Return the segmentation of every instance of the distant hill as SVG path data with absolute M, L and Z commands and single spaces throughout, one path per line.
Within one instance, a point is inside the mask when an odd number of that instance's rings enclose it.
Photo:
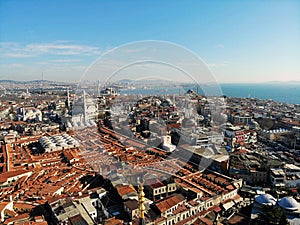
M 126 83 L 134 81 L 130 79 L 121 79 L 123 80 L 119 80 L 116 82 L 121 83 Z
M 0 83 L 23 83 L 19 81 L 9 80 L 0 80 Z
M 51 84 L 69 84 L 66 82 L 51 81 L 47 80 L 38 80 L 24 81 L 8 80 L 0 80 L 0 83 L 4 83 L 19 84 L 33 84 L 36 83 L 34 84 L 38 83 Z

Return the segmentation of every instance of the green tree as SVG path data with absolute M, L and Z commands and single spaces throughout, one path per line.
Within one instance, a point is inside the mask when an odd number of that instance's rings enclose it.
M 274 224 L 278 224 L 281 216 L 281 212 L 278 208 L 271 206 L 263 206 L 262 210 L 262 214 L 261 212 L 260 216 L 266 223 L 267 224 L 273 225 Z
M 258 217 L 258 218 L 252 221 L 251 223 L 252 225 L 256 224 L 273 225 L 289 225 L 289 223 L 284 212 L 278 208 L 274 206 L 268 206 L 266 205 L 262 207 L 261 212 Z
M 286 214 L 287 213 L 283 212 L 280 218 L 279 225 L 290 225 L 290 224 L 287 219 Z

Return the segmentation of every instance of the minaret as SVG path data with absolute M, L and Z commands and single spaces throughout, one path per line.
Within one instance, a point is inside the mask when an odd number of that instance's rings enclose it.
M 67 90 L 67 107 L 69 113 L 70 110 L 70 101 L 69 88 Z
M 100 97 L 100 80 L 98 80 L 97 89 L 97 94 L 98 96 L 96 97 Z
M 83 104 L 84 116 L 83 120 L 84 118 L 83 122 L 86 122 L 87 120 L 87 112 L 86 107 L 87 109 L 86 102 L 86 94 L 84 89 L 83 91 Z
M 25 108 L 23 106 L 22 109 L 23 121 L 26 121 L 26 117 Z
M 143 179 L 140 180 L 142 180 L 139 185 L 139 225 L 145 225 L 145 214 L 144 216 L 145 211 L 145 207 L 144 203 L 145 199 L 144 189 L 143 185 L 144 183 Z

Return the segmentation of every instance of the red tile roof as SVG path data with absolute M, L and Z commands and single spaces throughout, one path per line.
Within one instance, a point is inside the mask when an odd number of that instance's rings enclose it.
M 179 204 L 183 202 L 186 199 L 180 194 L 176 194 L 168 197 L 156 204 L 156 206 L 161 213 L 162 213 Z
M 131 185 L 119 185 L 117 186 L 116 187 L 116 188 L 120 196 L 121 196 L 131 193 L 137 193 L 133 186 Z

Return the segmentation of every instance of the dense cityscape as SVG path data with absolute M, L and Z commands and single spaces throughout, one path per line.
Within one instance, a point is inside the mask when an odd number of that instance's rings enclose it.
M 300 1 L 294 0 L 237 1 L 203 0 L 113 0 L 109 1 L 85 0 L 0 0 L 0 225 L 233 225 L 300 225 Z
M 207 96 L 200 94 L 198 88 L 188 89 L 183 93 L 173 94 L 162 92 L 155 95 L 124 95 L 120 94 L 127 85 L 113 84 L 102 87 L 80 89 L 77 85 L 40 80 L 31 82 L 2 81 L 0 93 L 0 212 L 2 224 L 146 224 L 164 225 L 183 224 L 286 224 L 295 225 L 300 223 L 300 105 L 253 98 L 235 98 L 228 96 Z

